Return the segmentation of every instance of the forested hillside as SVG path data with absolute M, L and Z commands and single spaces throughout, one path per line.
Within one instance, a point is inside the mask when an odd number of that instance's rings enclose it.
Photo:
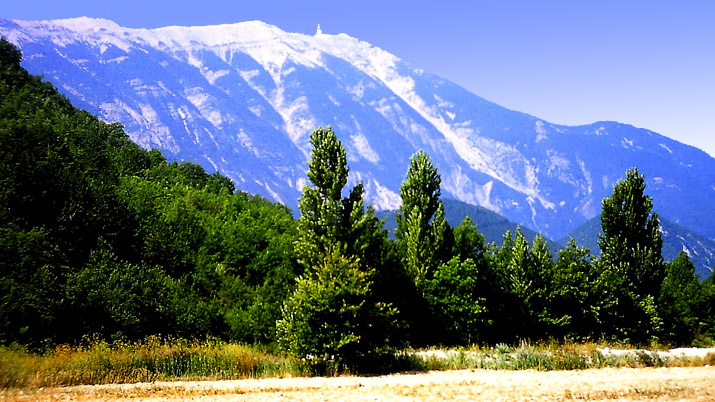
M 309 181 L 299 201 L 301 215 L 296 221 L 287 208 L 235 189 L 230 180 L 190 162 L 168 162 L 157 150 L 144 150 L 130 141 L 120 125 L 106 123 L 74 107 L 50 85 L 20 68 L 21 53 L 3 38 L 0 49 L 0 343 L 39 347 L 93 336 L 108 340 L 132 340 L 157 335 L 196 339 L 214 337 L 237 342 L 275 344 L 286 352 L 308 359 L 319 370 L 347 367 L 359 369 L 407 345 L 464 345 L 477 342 L 510 343 L 523 339 L 618 339 L 643 344 L 654 339 L 681 344 L 713 342 L 715 293 L 712 279 L 699 283 L 686 253 L 670 263 L 663 262 L 659 222 L 645 188 L 644 177 L 632 168 L 603 203 L 600 258 L 573 242 L 555 252 L 540 235 L 530 242 L 522 232 L 505 233 L 500 244 L 489 243 L 468 217 L 457 226 L 449 225 L 441 197 L 441 176 L 427 153 L 419 152 L 412 156 L 401 191 L 394 239 L 389 238 L 383 222 L 365 201 L 361 182 L 348 189 L 348 158 L 344 147 L 330 127 L 315 129 L 310 138 L 312 153 L 306 170 Z
M 21 69 L 20 54 L 9 42 L 1 41 L 0 130 L 0 340 L 35 345 L 48 339 L 52 342 L 76 341 L 84 335 L 134 339 L 153 334 L 193 337 L 216 336 L 250 342 L 272 340 L 282 300 L 293 285 L 296 273 L 292 246 L 296 224 L 287 208 L 235 190 L 230 180 L 217 174 L 208 174 L 196 163 L 168 163 L 158 151 L 145 151 L 130 141 L 119 125 L 105 123 L 83 111 L 76 109 L 49 84 Z

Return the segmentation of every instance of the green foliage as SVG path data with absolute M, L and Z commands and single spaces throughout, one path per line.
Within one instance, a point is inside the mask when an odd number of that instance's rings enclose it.
M 326 129 L 320 128 L 313 131 L 310 136 L 313 147 L 307 175 L 315 187 L 306 186 L 299 202 L 301 216 L 298 222 L 298 237 L 295 248 L 299 261 L 306 269 L 322 262 L 328 251 L 337 248 L 346 256 L 354 256 L 360 259 L 362 264 L 374 268 L 379 264 L 387 235 L 371 207 L 365 208 L 363 197 L 364 189 L 361 183 L 351 189 L 348 196 L 343 198 L 342 193 L 347 181 L 347 176 L 349 171 L 344 147 L 330 127 Z
M 433 334 L 423 340 L 445 344 L 466 345 L 482 339 L 481 332 L 489 323 L 485 317 L 485 307 L 483 275 L 480 271 L 486 268 L 488 257 L 485 253 L 484 236 L 479 233 L 468 216 L 462 223 L 454 229 L 453 257 L 448 261 L 439 265 L 430 276 L 424 279 L 420 284 L 421 295 L 424 299 L 424 311 L 417 313 L 421 316 L 417 328 L 425 328 L 425 332 Z M 435 328 L 439 328 L 439 332 L 435 334 Z M 421 303 L 414 303 L 419 307 Z
M 715 278 L 699 283 L 685 254 L 663 265 L 660 223 L 645 192 L 645 179 L 633 168 L 603 202 L 600 260 L 572 241 L 554 257 L 544 237 L 506 232 L 502 246 L 488 244 L 469 218 L 452 230 L 445 217 L 437 169 L 423 151 L 413 155 L 401 191 L 403 204 L 396 216 L 396 241 L 391 241 L 371 206 L 366 206 L 361 182 L 346 191 L 349 171 L 345 149 L 330 127 L 311 132 L 313 149 L 307 174 L 313 186 L 306 186 L 299 204 L 301 216 L 296 223 L 287 207 L 237 191 L 229 179 L 191 162 L 169 162 L 156 150 L 146 151 L 130 141 L 120 124 L 108 124 L 72 106 L 56 89 L 21 68 L 21 53 L 8 41 L 0 41 L 0 345 L 18 343 L 34 349 L 62 342 L 76 342 L 87 333 L 105 340 L 135 340 L 158 333 L 194 339 L 212 337 L 250 343 L 278 343 L 288 351 L 305 359 L 317 371 L 374 370 L 391 348 L 409 342 L 415 345 L 513 342 L 526 338 L 614 338 L 644 344 L 656 338 L 679 344 L 708 344 L 715 336 Z
M 457 256 L 462 260 L 471 259 L 476 262 L 484 262 L 488 258 L 487 254 L 488 250 L 485 244 L 485 236 L 478 231 L 477 227 L 472 221 L 467 215 L 459 225 L 454 228 L 454 241 L 452 255 Z
M 699 336 L 704 336 L 708 328 L 707 320 L 711 313 L 713 297 L 708 292 L 707 285 L 701 284 L 694 273 L 696 269 L 686 253 L 682 252 L 677 258 L 666 265 L 666 276 L 662 286 L 660 298 L 661 306 L 660 312 L 664 321 L 664 339 L 675 344 L 687 345 L 692 343 Z
M 395 215 L 396 225 L 396 251 L 401 263 L 403 274 L 400 279 L 410 281 L 394 287 L 401 289 L 405 299 L 399 306 L 410 322 L 410 333 L 407 338 L 419 345 L 439 343 L 458 343 L 465 339 L 471 339 L 476 331 L 474 322 L 481 309 L 477 306 L 473 316 L 465 317 L 456 324 L 448 321 L 455 316 L 457 310 L 465 309 L 464 305 L 454 306 L 455 311 L 445 311 L 449 290 L 446 286 L 454 286 L 455 275 L 465 275 L 460 270 L 466 269 L 472 273 L 476 267 L 472 264 L 463 265 L 463 260 L 454 261 L 454 266 L 443 266 L 441 277 L 435 277 L 440 267 L 452 259 L 454 238 L 452 230 L 445 218 L 444 206 L 440 200 L 441 190 L 441 178 L 428 155 L 421 151 L 411 157 L 405 180 L 401 186 L 402 205 Z M 461 288 L 458 296 L 464 303 L 477 297 L 474 293 L 474 283 L 470 283 Z M 466 327 L 470 334 L 457 334 L 457 327 Z
M 395 310 L 373 294 L 371 288 L 376 271 L 381 265 L 387 235 L 371 208 L 364 208 L 363 188 L 360 183 L 352 189 L 347 197 L 342 198 L 342 191 L 347 181 L 348 168 L 344 148 L 330 128 L 314 130 L 311 134 L 312 153 L 307 174 L 315 187 L 305 187 L 299 205 L 302 215 L 298 222 L 298 236 L 295 245 L 296 253 L 305 270 L 305 275 L 298 280 L 297 288 L 284 304 L 282 318 L 278 324 L 278 341 L 283 349 L 305 360 L 314 370 L 334 372 L 349 369 L 365 370 L 374 365 L 368 362 L 382 356 L 393 342 L 391 336 L 396 326 Z
M 307 174 L 315 187 L 305 187 L 299 205 L 301 216 L 298 222 L 298 240 L 296 244 L 296 251 L 300 262 L 303 266 L 308 268 L 319 264 L 326 254 L 327 250 L 342 237 L 345 228 L 343 224 L 345 216 L 342 199 L 342 191 L 347 182 L 348 170 L 345 150 L 329 126 L 327 129 L 319 128 L 313 131 L 310 136 L 310 141 L 313 148 Z M 346 247 L 342 242 L 338 247 Z
M 168 329 L 168 318 L 165 313 L 168 309 L 169 298 L 168 289 L 165 283 L 168 279 L 164 273 L 156 267 L 138 266 L 122 261 L 109 250 L 94 250 L 86 267 L 70 277 L 65 288 L 66 298 L 73 315 L 67 318 L 65 325 L 71 328 L 70 339 L 78 339 L 92 331 L 121 338 L 137 339 L 146 334 L 166 333 Z
M 425 281 L 425 297 L 434 314 L 439 317 L 444 331 L 443 339 L 448 343 L 455 344 L 473 344 L 479 337 L 479 331 L 484 325 L 484 300 L 480 295 L 481 290 L 478 281 L 479 275 L 477 264 L 473 259 L 468 257 L 462 262 L 457 255 L 449 261 L 439 266 L 432 277 Z
M 292 243 L 295 236 L 295 224 L 286 208 L 268 203 L 263 199 L 241 193 L 231 194 L 232 186 L 216 185 L 215 175 L 199 174 L 196 165 L 170 164 L 148 172 L 148 179 L 130 177 L 121 185 L 120 192 L 143 223 L 137 237 L 144 239 L 141 252 L 146 262 L 159 268 L 173 279 L 169 284 L 174 302 L 170 309 L 175 312 L 178 327 L 173 330 L 185 336 L 223 335 L 236 340 L 271 342 L 274 338 L 274 324 L 280 315 L 280 304 L 290 291 L 295 269 Z M 186 176 L 187 166 L 192 175 Z
M 396 215 L 397 227 L 396 234 L 398 246 L 402 255 L 403 265 L 417 286 L 424 280 L 432 275 L 435 269 L 443 262 L 449 259 L 448 253 L 451 248 L 451 229 L 444 216 L 444 207 L 439 198 L 441 194 L 440 185 L 442 180 L 428 155 L 421 151 L 411 157 L 405 181 L 401 185 L 400 193 L 402 198 L 402 204 L 400 210 Z
M 310 142 L 312 146 L 312 151 L 311 158 L 308 162 L 308 170 L 307 175 L 309 179 L 318 191 L 322 199 L 331 202 L 335 202 L 342 197 L 342 191 L 347 182 L 349 170 L 347 166 L 347 160 L 345 150 L 342 144 L 332 131 L 331 126 L 326 129 L 318 128 L 313 131 L 310 136 Z
M 599 338 L 599 310 L 604 302 L 608 300 L 608 294 L 600 286 L 603 281 L 598 276 L 594 259 L 587 248 L 579 247 L 574 239 L 570 239 L 566 247 L 558 252 L 558 256 L 551 275 L 551 285 L 549 295 L 549 307 L 552 317 L 561 317 L 560 321 L 556 321 L 559 325 L 552 329 L 550 335 L 557 339 L 566 337 L 576 339 Z
M 706 325 L 701 334 L 697 334 L 702 337 L 705 344 L 715 344 L 715 275 L 711 274 L 709 278 L 702 283 L 702 287 L 703 297 L 706 301 L 705 310 L 703 314 L 702 322 Z
M 201 166 L 191 162 L 168 163 L 158 150 L 146 151 L 130 141 L 119 124 L 108 124 L 74 107 L 50 85 L 29 74 L 19 65 L 20 53 L 3 38 L 0 43 L 0 248 L 4 259 L 0 263 L 1 314 L 0 343 L 19 342 L 37 347 L 45 342 L 75 341 L 85 334 L 96 334 L 106 340 L 113 337 L 135 339 L 157 333 L 174 334 L 190 338 L 216 336 L 237 340 L 270 342 L 275 340 L 275 326 L 283 299 L 289 294 L 296 274 L 292 243 L 295 238 L 295 223 L 287 208 L 238 192 L 229 179 L 216 173 L 208 175 Z
M 539 235 L 531 247 L 522 232 L 518 230 L 514 239 L 507 233 L 503 244 L 496 256 L 494 265 L 504 297 L 508 302 L 500 313 L 509 317 L 509 322 L 503 323 L 509 331 L 515 334 L 518 339 L 527 339 L 542 335 L 545 330 L 543 323 L 548 317 L 546 302 L 548 295 L 549 275 L 553 262 L 548 246 Z
M 612 197 L 606 197 L 602 203 L 601 221 L 603 232 L 599 239 L 601 253 L 600 266 L 602 270 L 610 272 L 606 276 L 615 281 L 609 287 L 616 296 L 613 307 L 604 311 L 611 316 L 606 317 L 609 335 L 615 336 L 637 342 L 643 342 L 656 335 L 660 329 L 660 318 L 657 314 L 658 299 L 665 272 L 662 256 L 662 241 L 657 214 L 651 215 L 652 199 L 645 195 L 645 177 L 639 174 L 637 169 L 632 169 L 626 172 L 626 178 L 615 185 Z
M 521 339 L 575 338 L 592 336 L 598 327 L 598 302 L 604 296 L 591 290 L 596 284 L 592 257 L 587 249 L 579 248 L 573 241 L 554 258 L 547 242 L 538 235 L 530 245 L 519 229 L 514 237 L 508 232 L 501 247 L 488 247 L 484 257 L 485 263 L 481 276 L 486 317 L 491 324 L 483 329 L 483 339 L 492 342 L 515 341 Z
M 304 276 L 299 278 L 297 288 L 283 306 L 283 317 L 277 324 L 279 345 L 285 350 L 302 359 L 313 370 L 320 373 L 338 373 L 346 370 L 361 371 L 373 369 L 376 363 L 387 356 L 392 342 L 390 328 L 396 326 L 395 309 L 384 303 L 374 301 L 371 294 L 373 270 L 366 270 L 354 259 L 348 259 L 336 251 L 327 256 L 323 264 L 316 266 Z
M 52 244 L 44 230 L 37 228 L 23 230 L 13 225 L 0 228 L 0 303 L 0 340 L 12 340 L 25 344 L 42 337 L 51 337 L 51 331 L 58 323 L 62 297 L 61 290 L 62 273 L 66 267 L 61 267 L 57 248 Z
M 652 206 L 652 198 L 645 195 L 645 177 L 639 174 L 637 169 L 632 169 L 626 172 L 626 178 L 618 183 L 614 188 L 612 196 L 603 199 L 601 221 L 603 233 L 599 240 L 602 263 L 622 271 L 632 292 L 644 297 L 649 296 L 657 297 L 664 277 L 664 268 L 662 258 L 662 238 L 657 214 L 651 214 Z

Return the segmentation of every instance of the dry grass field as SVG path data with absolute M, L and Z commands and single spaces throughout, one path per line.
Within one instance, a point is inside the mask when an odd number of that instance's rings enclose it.
M 187 381 L 85 386 L 31 390 L 0 390 L 0 401 L 26 401 L 43 400 L 66 401 L 70 400 L 85 401 L 166 401 L 170 400 L 215 401 L 402 401 L 650 401 L 715 401 L 715 367 L 700 367 L 650 368 L 612 368 L 564 371 L 458 370 L 370 377 L 302 378 L 267 379 L 224 381 Z

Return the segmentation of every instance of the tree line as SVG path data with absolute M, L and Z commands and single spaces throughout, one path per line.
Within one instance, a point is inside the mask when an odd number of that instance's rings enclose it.
M 362 183 L 347 188 L 349 169 L 344 147 L 330 127 L 311 132 L 312 151 L 307 173 L 310 182 L 299 200 L 300 217 L 294 220 L 288 208 L 235 189 L 231 181 L 218 173 L 208 174 L 198 164 L 169 162 L 156 150 L 147 151 L 131 142 L 119 124 L 108 124 L 74 107 L 49 84 L 20 67 L 21 53 L 3 38 L 0 47 L 0 344 L 22 344 L 33 348 L 95 336 L 109 340 L 132 340 L 154 335 L 196 338 L 214 337 L 237 342 L 271 344 L 304 359 L 318 370 L 370 367 L 405 346 L 511 343 L 523 339 L 615 339 L 639 344 L 656 340 L 677 344 L 708 343 L 715 334 L 715 290 L 712 277 L 702 283 L 694 274 L 694 266 L 684 252 L 672 262 L 663 262 L 659 220 L 645 191 L 645 178 L 633 168 L 603 202 L 599 259 L 573 241 L 554 254 L 542 236 L 530 243 L 521 232 L 505 233 L 502 244 L 488 243 L 468 218 L 454 228 L 447 223 L 441 197 L 441 176 L 426 153 L 413 154 L 400 193 L 402 199 L 393 240 L 371 206 L 365 204 Z
M 454 229 L 447 223 L 440 192 L 441 178 L 428 155 L 420 151 L 412 157 L 400 193 L 403 202 L 396 216 L 397 226 L 394 240 L 390 240 L 371 207 L 364 205 L 362 183 L 346 190 L 348 170 L 344 148 L 330 128 L 320 128 L 311 133 L 312 153 L 307 174 L 314 187 L 306 187 L 299 203 L 301 212 L 295 249 L 303 272 L 295 289 L 284 304 L 283 314 L 278 326 L 278 341 L 285 349 L 322 367 L 362 365 L 405 345 L 466 345 L 474 343 L 512 343 L 525 339 L 611 339 L 643 344 L 656 340 L 680 344 L 711 341 L 714 325 L 712 303 L 715 299 L 712 277 L 701 284 L 694 272 L 694 267 L 685 252 L 672 262 L 664 263 L 658 216 L 652 212 L 652 199 L 645 194 L 645 178 L 635 168 L 626 172 L 625 179 L 615 185 L 612 196 L 602 200 L 602 233 L 599 240 L 601 255 L 597 260 L 587 248 L 579 247 L 573 239 L 554 255 L 545 239 L 538 235 L 531 244 L 521 232 L 505 233 L 502 245 L 488 244 L 468 217 Z

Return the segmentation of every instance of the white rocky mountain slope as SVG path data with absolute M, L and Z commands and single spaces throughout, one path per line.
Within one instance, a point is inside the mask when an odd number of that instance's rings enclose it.
M 169 158 L 194 161 L 231 177 L 239 189 L 261 194 L 295 208 L 303 186 L 309 151 L 308 135 L 315 127 L 331 125 L 347 148 L 352 179 L 365 182 L 369 201 L 378 209 L 394 209 L 400 204 L 399 189 L 412 154 L 421 148 L 431 156 L 441 172 L 443 196 L 481 205 L 556 240 L 600 212 L 600 203 L 628 168 L 636 166 L 646 175 L 648 190 L 660 214 L 702 235 L 715 239 L 715 157 L 645 129 L 613 122 L 600 122 L 579 127 L 560 126 L 496 105 L 444 79 L 414 67 L 390 53 L 346 35 L 304 35 L 285 32 L 259 21 L 208 27 L 171 27 L 149 30 L 123 28 L 107 20 L 80 18 L 50 21 L 0 21 L 0 34 L 18 46 L 24 54 L 23 64 L 32 74 L 42 74 L 78 105 L 109 121 L 121 121 L 133 140 L 146 147 L 160 148 Z

